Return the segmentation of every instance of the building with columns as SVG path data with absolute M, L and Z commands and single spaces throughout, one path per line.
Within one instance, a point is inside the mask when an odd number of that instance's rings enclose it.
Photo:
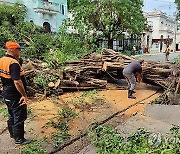
M 150 44 L 151 52 L 163 52 L 168 44 L 170 47 L 170 49 L 174 51 L 176 49 L 177 51 L 178 47 L 177 47 L 179 42 L 178 41 L 176 38 L 177 38 L 177 27 L 176 22 L 174 18 L 170 17 L 165 13 L 162 12 L 158 10 L 154 10 L 154 11 L 146 13 L 144 13 L 145 18 L 147 19 L 147 23 L 152 29 L 152 38 L 150 38 L 152 43 Z M 148 35 L 150 34 L 145 34 Z
M 152 31 L 152 26 L 149 25 L 148 24 L 142 34 L 141 41 L 141 49 L 142 49 L 144 53 L 149 53 L 151 48 L 152 48 L 152 35 L 153 29 Z
M 26 21 L 33 22 L 37 25 L 42 26 L 44 26 L 47 32 L 57 32 L 62 23 L 64 19 L 66 19 L 68 15 L 67 0 L 0 0 L 0 4 L 5 3 L 10 5 L 16 2 L 18 2 L 25 5 L 27 8 L 27 10 Z

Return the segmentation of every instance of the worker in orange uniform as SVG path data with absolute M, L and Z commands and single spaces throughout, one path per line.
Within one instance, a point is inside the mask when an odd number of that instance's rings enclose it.
M 26 87 L 26 83 L 24 75 L 24 71 L 22 69 L 21 65 L 19 64 L 19 60 L 21 49 L 20 45 L 15 42 L 9 41 L 7 42 L 6 43 L 6 49 L 7 51 L 5 56 L 1 58 L 0 59 L 0 75 L 3 87 L 2 92 L 3 99 L 7 106 L 9 115 L 9 118 L 7 122 L 8 128 L 10 135 L 11 138 L 14 138 L 15 142 L 15 144 L 20 144 L 18 145 L 27 144 L 31 142 L 31 140 L 29 139 L 25 139 L 24 136 L 24 122 L 27 118 L 27 106 L 26 104 L 27 100 Z

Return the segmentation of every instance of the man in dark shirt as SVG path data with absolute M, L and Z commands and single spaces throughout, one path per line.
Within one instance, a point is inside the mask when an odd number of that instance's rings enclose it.
M 131 62 L 128 66 L 124 68 L 123 73 L 123 74 L 127 81 L 129 86 L 128 94 L 128 98 L 136 99 L 135 98 L 137 97 L 133 96 L 134 91 L 133 91 L 135 87 L 136 83 L 136 79 L 135 75 L 137 74 L 138 80 L 138 82 L 140 82 L 142 78 L 142 69 L 141 65 L 143 62 L 143 60 L 139 60 L 141 61 L 135 61 Z
M 15 144 L 27 144 L 31 142 L 30 140 L 24 138 L 24 122 L 27 118 L 27 108 L 26 101 L 27 103 L 26 87 L 26 83 L 24 75 L 24 72 L 21 67 L 18 60 L 19 60 L 21 48 L 18 43 L 9 41 L 6 43 L 7 55 L 1 58 L 0 61 L 0 75 L 2 82 L 3 88 L 2 95 L 7 106 L 9 114 L 9 118 L 7 122 L 10 135 L 10 137 L 15 139 Z

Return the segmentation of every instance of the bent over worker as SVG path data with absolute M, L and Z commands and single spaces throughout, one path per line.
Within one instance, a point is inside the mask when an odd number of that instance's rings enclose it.
M 141 65 L 144 61 L 145 60 L 141 60 L 139 61 L 135 61 L 131 62 L 128 66 L 123 69 L 123 74 L 127 81 L 129 86 L 128 94 L 128 98 L 136 99 L 135 98 L 137 97 L 133 96 L 133 93 L 135 93 L 134 91 L 136 83 L 136 79 L 135 75 L 137 74 L 138 83 L 139 82 L 141 82 L 142 78 L 142 69 Z
M 15 139 L 15 144 L 27 144 L 31 142 L 31 140 L 27 139 L 24 138 L 24 122 L 27 118 L 27 104 L 26 106 L 27 99 L 26 90 L 25 92 L 26 87 L 26 83 L 24 75 L 24 72 L 21 67 L 18 60 L 19 60 L 21 48 L 19 44 L 15 42 L 9 41 L 7 42 L 6 43 L 6 48 L 7 52 L 5 57 L 0 58 L 0 75 L 2 82 L 3 87 L 2 94 L 4 101 L 6 104 L 8 109 L 9 117 L 8 121 L 7 122 L 8 128 L 10 135 L 10 137 Z

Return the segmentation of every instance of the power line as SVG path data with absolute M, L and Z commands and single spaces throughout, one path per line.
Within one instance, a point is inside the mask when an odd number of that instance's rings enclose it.
M 176 5 L 174 1 L 176 0 L 153 0 L 153 2 L 154 2 L 151 6 L 152 0 L 143 0 L 144 4 L 143 8 L 145 12 L 146 11 L 149 11 L 156 8 L 156 9 L 161 10 L 171 16 L 173 16 L 174 11 L 175 13 L 174 7 L 175 9 Z
M 164 0 L 154 0 L 156 1 L 168 3 L 175 3 L 173 2 L 172 2 Z

